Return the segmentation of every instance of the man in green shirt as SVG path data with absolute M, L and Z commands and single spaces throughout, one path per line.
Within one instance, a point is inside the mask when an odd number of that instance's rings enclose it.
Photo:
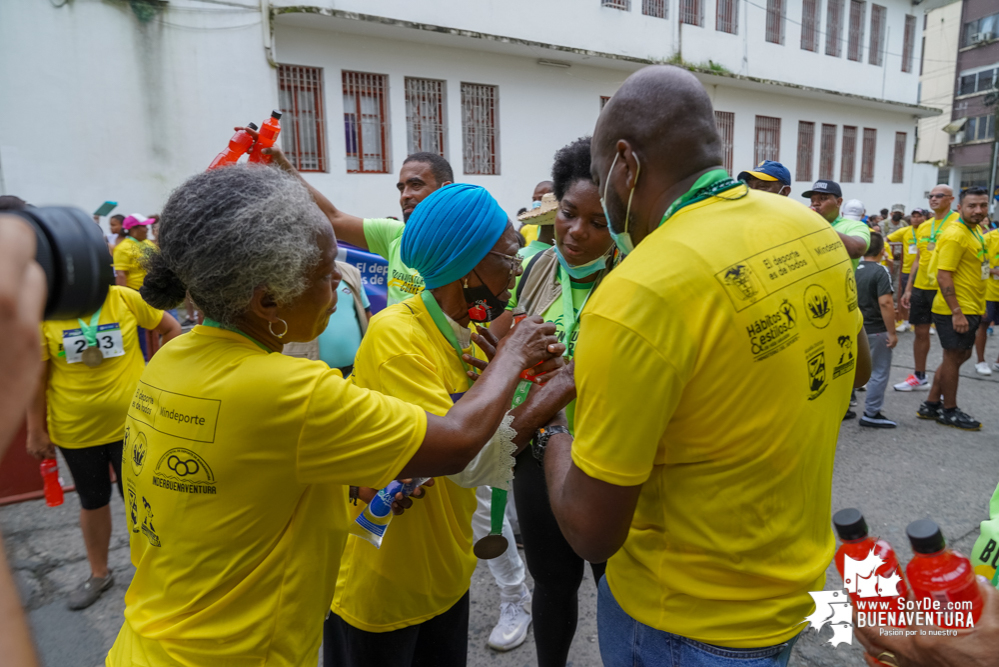
M 447 160 L 435 153 L 419 152 L 408 156 L 402 165 L 397 186 L 403 218 L 402 222 L 390 218 L 374 219 L 363 219 L 334 208 L 325 212 L 331 221 L 337 238 L 381 256 L 388 261 L 387 305 L 395 304 L 423 290 L 423 279 L 417 272 L 404 265 L 400 258 L 401 239 L 405 224 L 418 203 L 434 191 L 454 181 L 453 171 Z
M 830 180 L 817 180 L 809 191 L 804 192 L 802 196 L 810 200 L 810 207 L 828 221 L 839 236 L 852 260 L 854 271 L 867 250 L 870 242 L 870 228 L 862 221 L 863 209 L 858 217 L 854 211 L 844 211 L 844 215 L 840 216 L 840 208 L 843 204 L 842 190 L 839 184 Z

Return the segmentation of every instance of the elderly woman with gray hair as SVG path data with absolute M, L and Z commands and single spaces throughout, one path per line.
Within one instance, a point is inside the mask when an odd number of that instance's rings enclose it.
M 336 308 L 336 243 L 331 226 L 302 182 L 271 167 L 233 166 L 194 176 L 172 194 L 161 216 L 160 253 L 152 256 L 141 295 L 156 308 L 176 307 L 187 291 L 206 315 L 205 324 L 165 345 L 146 368 L 132 398 L 126 425 L 123 471 L 134 578 L 126 596 L 125 622 L 108 657 L 108 665 L 301 665 L 316 659 L 323 619 L 330 607 L 348 528 L 348 485 L 382 488 L 395 478 L 454 474 L 464 469 L 500 426 L 522 371 L 558 353 L 553 326 L 538 319 L 519 327 L 467 394 L 443 416 L 354 385 L 323 363 L 276 354 L 285 342 L 313 340 Z M 411 502 L 399 495 L 394 508 L 398 513 Z

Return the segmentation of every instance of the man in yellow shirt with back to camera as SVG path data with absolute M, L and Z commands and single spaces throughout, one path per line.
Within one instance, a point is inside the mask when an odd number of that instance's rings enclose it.
M 671 654 L 688 664 L 783 666 L 813 604 L 809 591 L 821 590 L 836 544 L 830 527 L 832 470 L 838 432 L 853 384 L 867 382 L 870 364 L 850 257 L 829 222 L 789 200 L 749 189 L 726 175 L 710 97 L 691 73 L 672 66 L 642 68 L 625 82 L 601 113 L 592 141 L 592 173 L 602 195 L 608 227 L 626 258 L 606 279 L 583 310 L 575 362 L 577 397 L 574 441 L 558 418 L 539 431 L 533 446 L 545 465 L 550 501 L 563 533 L 579 555 L 594 563 L 610 558 L 598 595 L 598 622 L 601 656 L 606 667 L 654 663 Z M 718 377 L 731 378 L 720 392 Z
M 956 400 L 960 366 L 970 358 L 979 325 L 986 312 L 986 288 L 990 275 L 988 252 L 984 238 L 978 227 L 987 214 L 989 195 L 983 187 L 972 187 L 961 192 L 959 207 L 959 224 L 950 225 L 940 236 L 928 272 L 935 274 L 939 289 L 932 303 L 932 318 L 937 330 L 943 351 L 943 360 L 935 372 L 929 395 L 934 400 L 926 400 L 917 411 L 919 417 L 964 430 L 981 430 L 981 423 L 959 409 Z

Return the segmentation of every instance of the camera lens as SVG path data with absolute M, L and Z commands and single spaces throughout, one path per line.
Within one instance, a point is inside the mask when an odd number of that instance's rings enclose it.
M 21 210 L 9 210 L 4 213 L 18 216 L 30 223 L 35 232 L 37 241 L 36 260 L 46 274 L 48 294 L 43 318 L 47 320 L 71 319 L 96 311 L 104 302 L 110 285 L 114 282 L 112 261 L 107 244 L 98 225 L 82 210 L 69 207 L 28 207 Z

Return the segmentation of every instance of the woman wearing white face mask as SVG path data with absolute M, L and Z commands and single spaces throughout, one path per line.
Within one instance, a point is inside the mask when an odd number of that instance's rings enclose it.
M 590 176 L 590 138 L 585 136 L 556 152 L 552 173 L 558 206 L 552 213 L 556 245 L 524 261 L 524 274 L 519 279 L 508 307 L 515 314 L 539 315 L 556 325 L 558 340 L 566 345 L 565 360 L 571 362 L 578 333 L 579 315 L 584 305 L 615 261 L 616 254 L 597 188 Z M 535 584 L 533 599 L 534 631 L 539 667 L 564 667 L 577 623 L 577 592 L 584 573 L 585 561 L 575 554 L 561 533 L 548 501 L 543 469 L 536 455 L 541 456 L 537 436 L 533 445 L 518 456 L 514 482 L 514 495 L 527 563 Z M 521 418 L 545 425 L 544 414 L 552 416 L 562 408 L 566 409 L 570 433 L 573 427 L 575 389 L 570 366 L 542 387 L 533 388 Z M 595 581 L 603 575 L 604 564 L 592 565 Z

